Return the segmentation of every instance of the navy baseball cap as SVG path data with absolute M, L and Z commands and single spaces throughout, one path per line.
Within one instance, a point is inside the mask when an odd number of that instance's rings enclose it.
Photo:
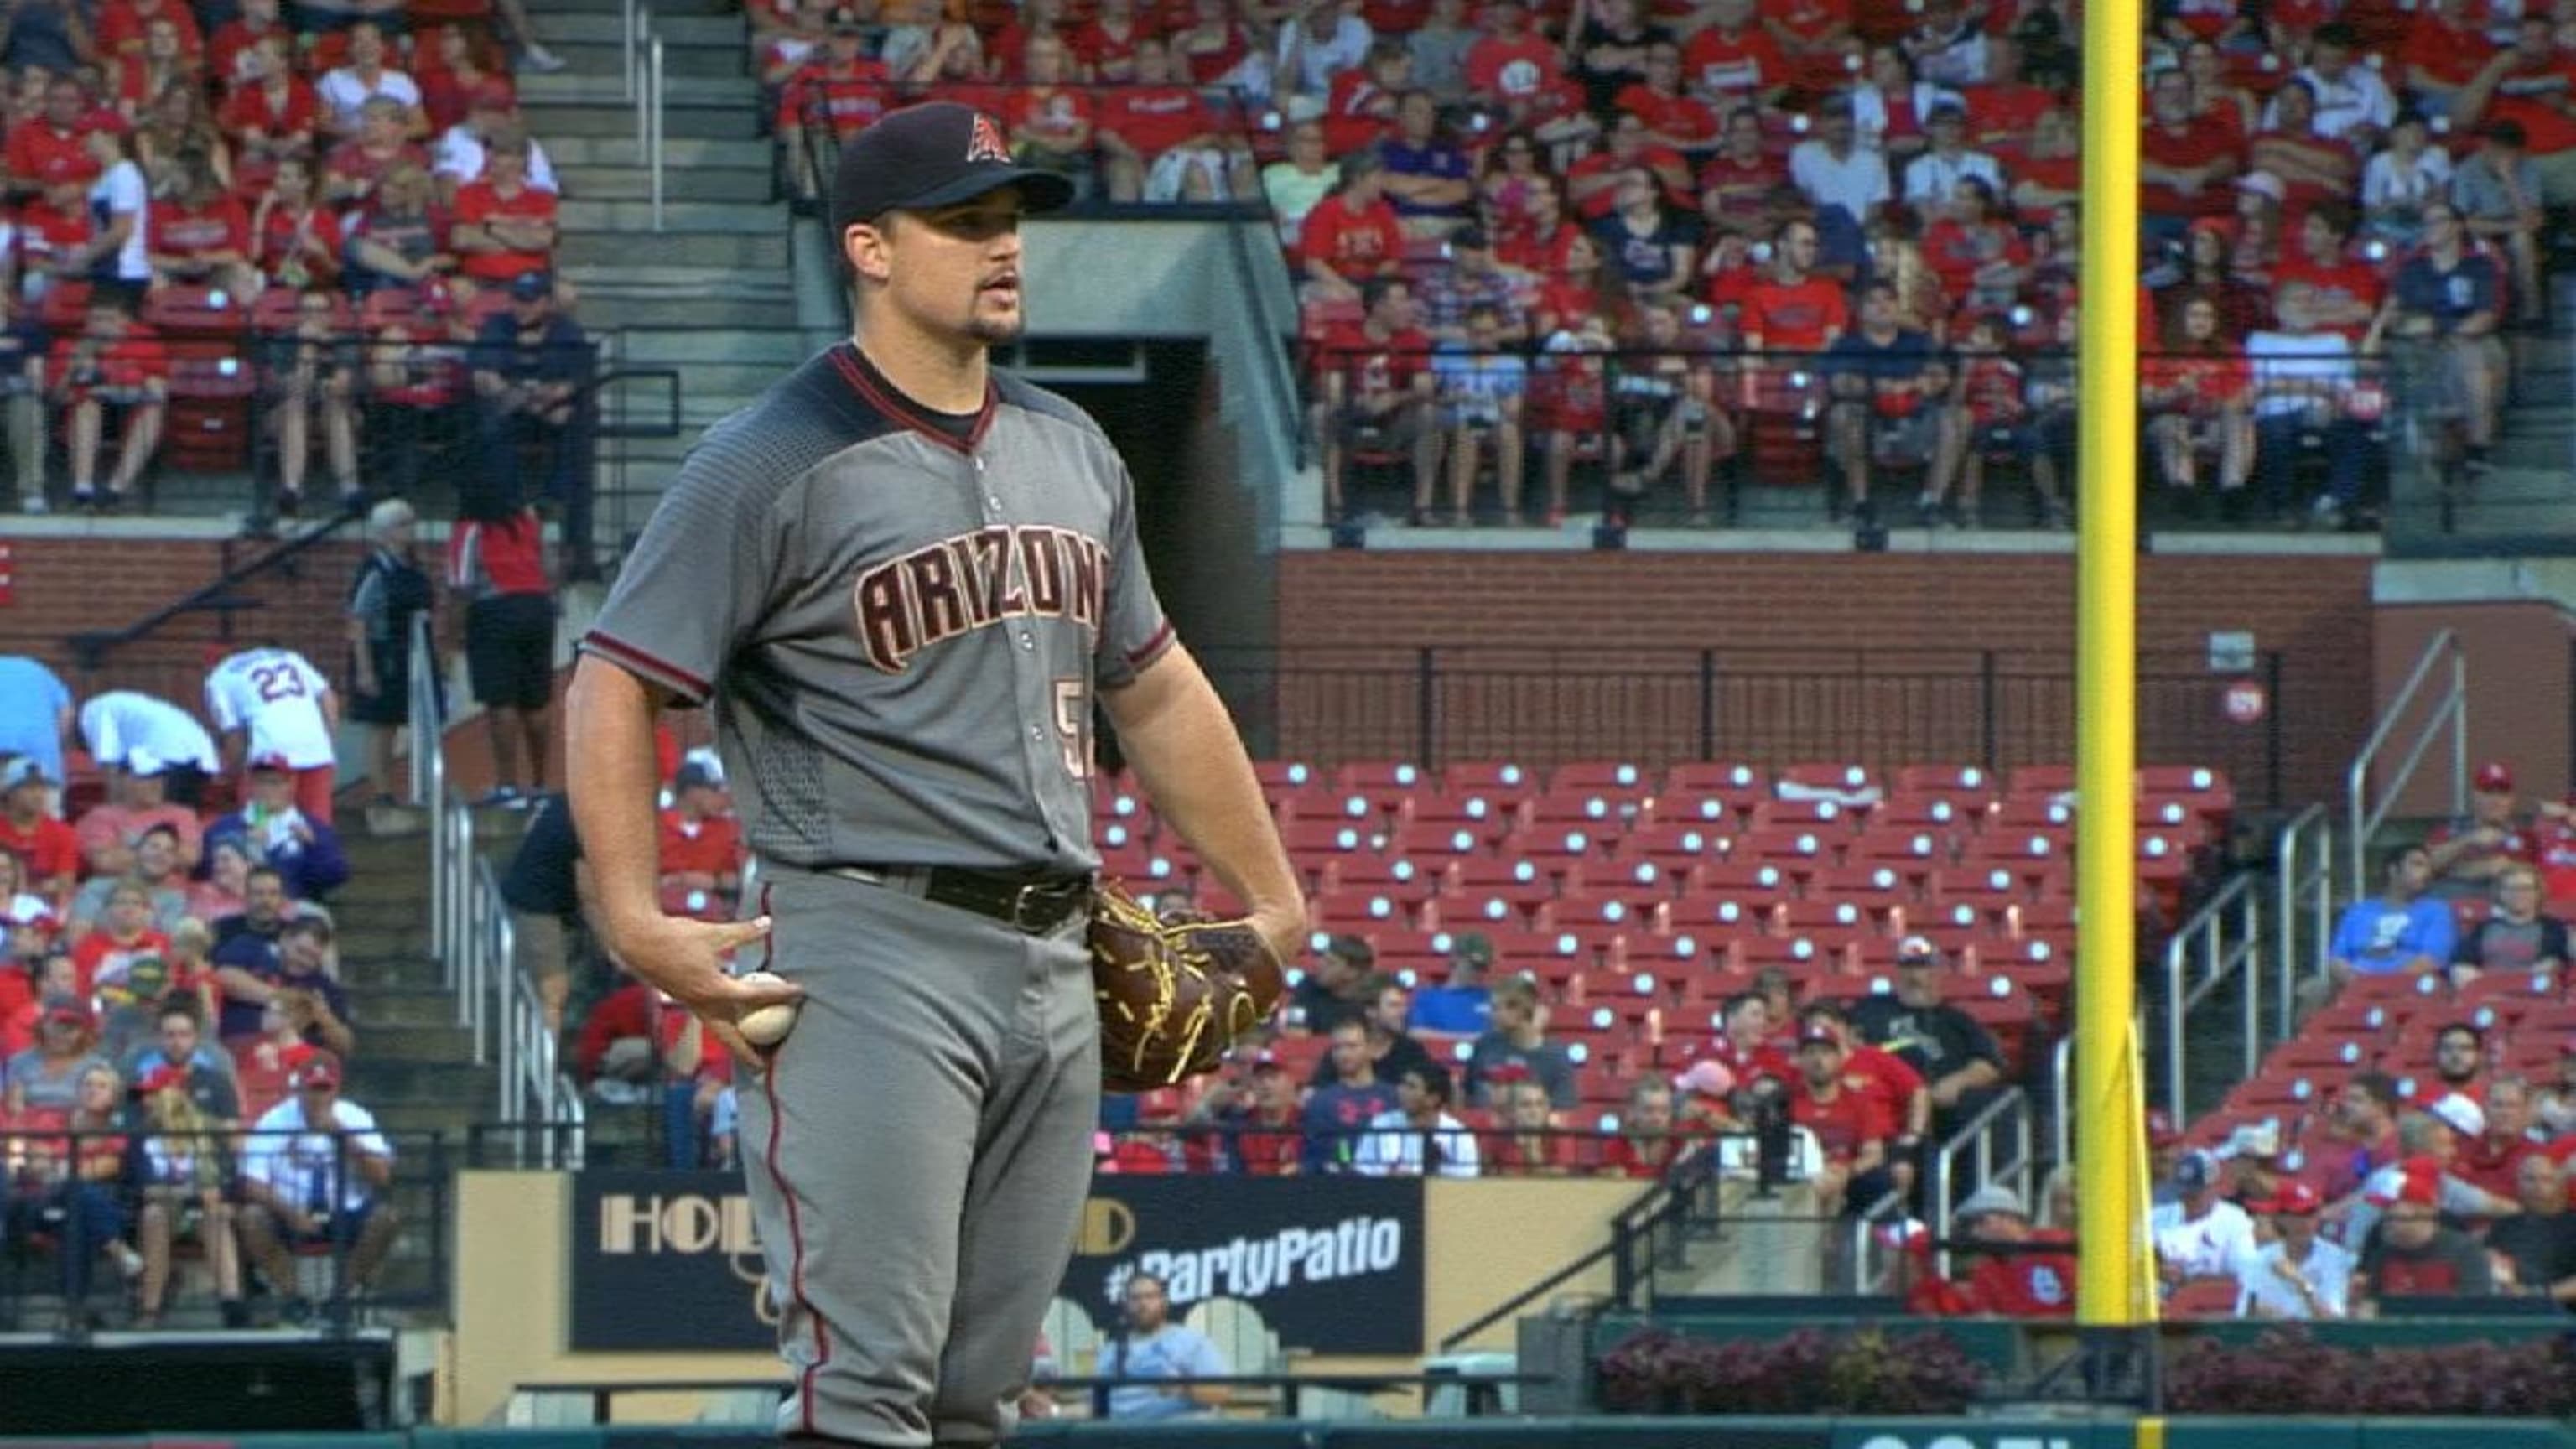
M 1058 173 L 1014 164 L 1002 126 L 991 117 L 958 102 L 934 101 L 895 110 L 864 129 L 843 148 L 836 166 L 830 222 L 836 238 L 851 225 L 873 221 L 893 210 L 923 211 L 960 204 L 1007 186 L 1019 186 L 1026 212 L 1039 213 L 1059 209 L 1074 199 L 1072 182 Z

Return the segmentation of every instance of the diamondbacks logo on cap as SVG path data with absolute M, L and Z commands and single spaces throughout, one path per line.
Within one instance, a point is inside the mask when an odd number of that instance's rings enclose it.
M 970 164 L 987 162 L 1009 164 L 1012 159 L 998 126 L 990 117 L 978 112 L 974 118 L 966 160 Z

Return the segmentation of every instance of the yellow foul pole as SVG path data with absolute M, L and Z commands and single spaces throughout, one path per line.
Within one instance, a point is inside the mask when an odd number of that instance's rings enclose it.
M 2078 1318 L 2084 1327 L 2118 1327 L 2151 1321 L 2155 1303 L 2145 1253 L 2146 1170 L 2138 1044 L 2134 1034 L 2135 547 L 2136 543 L 2138 200 L 2143 15 L 2141 0 L 2085 0 L 2081 252 L 2080 274 L 2077 745 L 2079 800 L 2077 831 L 2079 935 L 2073 1082 L 2079 1247 Z

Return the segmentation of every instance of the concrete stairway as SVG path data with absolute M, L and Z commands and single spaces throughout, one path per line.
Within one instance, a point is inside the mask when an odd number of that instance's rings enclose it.
M 707 424 L 740 407 L 810 350 L 798 325 L 787 207 L 772 199 L 772 143 L 761 134 L 759 86 L 747 73 L 748 38 L 740 16 L 697 13 L 698 0 L 658 6 L 650 24 L 664 42 L 666 84 L 663 227 L 653 230 L 647 160 L 635 141 L 635 109 L 624 97 L 619 0 L 551 0 L 539 24 L 551 47 L 571 63 L 565 72 L 520 81 L 529 127 L 555 158 L 565 188 L 559 256 L 562 273 L 580 289 L 580 319 L 596 333 L 614 333 L 614 366 L 637 369 L 672 368 L 681 372 L 681 436 L 611 440 L 602 458 L 623 461 L 601 483 L 621 496 L 602 500 L 600 543 L 614 550 L 640 525 L 683 453 Z M 640 385 L 626 392 L 634 416 L 654 412 L 661 394 Z

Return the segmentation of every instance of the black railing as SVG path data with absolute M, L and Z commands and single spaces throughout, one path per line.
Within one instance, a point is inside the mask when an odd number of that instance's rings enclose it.
M 271 575 L 295 579 L 301 562 L 315 547 L 339 538 L 355 523 L 354 515 L 340 512 L 278 540 L 224 540 L 219 546 L 225 567 L 216 579 L 126 625 L 111 630 L 83 631 L 63 640 L 82 678 L 76 692 L 85 696 L 92 693 L 95 679 L 118 650 L 150 639 L 175 621 L 200 615 L 213 615 L 217 639 L 235 639 L 234 617 L 266 607 L 265 601 L 239 592 L 248 584 Z M 251 555 L 235 563 L 237 554 Z
M 157 1307 L 161 1321 L 193 1328 L 232 1327 L 271 1318 L 340 1335 L 355 1329 L 363 1309 L 447 1313 L 450 1300 L 453 1171 L 443 1134 L 221 1128 L 181 1132 L 15 1127 L 0 1135 L 0 1326 L 7 1331 L 80 1335 L 100 1326 L 120 1327 L 126 1280 L 176 1272 L 182 1245 L 211 1270 L 218 1254 L 238 1252 L 245 1307 L 240 1322 L 217 1317 L 215 1298 L 167 1279 L 168 1295 Z M 292 1202 L 250 1185 L 252 1158 L 275 1153 L 291 1160 L 283 1185 L 316 1189 Z M 390 1180 L 368 1186 L 356 1159 L 372 1153 L 371 1138 L 392 1148 Z M 273 1237 L 296 1270 L 282 1283 L 265 1270 L 257 1249 Z M 317 1264 L 319 1291 L 307 1293 L 302 1264 Z M 167 1227 L 145 1231 L 146 1209 L 166 1215 Z M 354 1196 L 368 1200 L 365 1219 L 351 1216 Z M 293 1317 L 306 1303 L 316 1316 L 307 1324 Z M 175 1158 L 205 1165 L 174 1169 Z M 172 1149 L 156 1158 L 148 1142 Z
M 1713 646 L 1695 650 L 1604 648 L 1591 651 L 1428 645 L 1321 649 L 1209 648 L 1201 659 L 1258 755 L 1328 765 L 1355 759 L 1407 760 L 1427 768 L 1464 760 L 1509 760 L 1535 767 L 1570 759 L 1737 761 L 1758 767 L 1844 759 L 1882 766 L 1933 761 L 1981 765 L 1991 771 L 2071 759 L 2078 699 L 2071 651 L 1803 649 Z M 2296 728 L 2328 717 L 2327 685 L 2278 649 L 2221 670 L 2206 656 L 2150 651 L 2139 658 L 2138 721 L 2141 759 L 2206 765 L 2226 772 L 2246 801 L 2269 808 L 2329 790 L 2349 745 L 2336 731 Z M 2242 723 L 2227 712 L 2229 689 L 2250 679 L 2265 688 L 2264 719 Z

